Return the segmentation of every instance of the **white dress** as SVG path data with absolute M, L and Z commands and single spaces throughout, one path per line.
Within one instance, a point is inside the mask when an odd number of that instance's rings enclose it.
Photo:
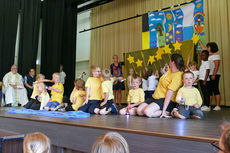
M 12 106 L 18 106 L 18 104 L 25 105 L 28 101 L 27 92 L 23 84 L 23 79 L 21 75 L 17 73 L 15 74 L 11 72 L 8 72 L 3 78 L 4 87 L 3 92 L 5 95 L 5 103 L 8 104 L 12 103 Z M 17 85 L 16 89 L 15 89 L 9 84 Z

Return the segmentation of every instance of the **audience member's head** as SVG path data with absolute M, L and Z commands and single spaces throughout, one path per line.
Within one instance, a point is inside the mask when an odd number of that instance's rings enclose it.
M 220 126 L 221 128 L 222 133 L 220 138 L 219 145 L 219 153 L 230 153 L 230 125 L 228 124 L 224 124 Z
M 97 139 L 94 144 L 92 149 L 92 153 L 129 153 L 129 149 L 128 145 L 126 141 L 119 133 L 115 132 L 108 132 L 106 133 L 105 133 L 98 138 Z
M 24 153 L 50 153 L 50 141 L 48 137 L 42 133 L 38 132 L 30 134 L 29 135 L 28 133 L 24 140 L 23 145 L 23 147 Z

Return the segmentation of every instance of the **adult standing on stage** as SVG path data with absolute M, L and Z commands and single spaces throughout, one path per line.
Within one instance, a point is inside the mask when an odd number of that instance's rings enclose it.
M 17 73 L 17 66 L 12 64 L 11 71 L 9 72 L 3 77 L 4 89 L 5 98 L 6 106 L 13 106 L 24 105 L 28 102 L 27 93 L 27 92 L 23 84 L 23 79 L 21 75 Z
M 115 55 L 113 57 L 113 62 L 110 66 L 111 71 L 111 75 L 114 77 L 123 77 L 122 70 L 122 65 L 124 65 L 124 62 L 120 62 L 118 61 L 118 57 L 119 56 Z M 120 107 L 121 107 L 122 93 L 121 91 L 126 89 L 125 88 L 124 82 L 122 82 L 118 80 L 119 81 L 114 81 L 113 87 L 114 101 L 115 105 L 116 103 L 117 97 L 118 95 L 118 102 Z
M 213 98 L 213 94 L 215 96 L 216 104 L 215 108 L 213 110 L 217 111 L 221 110 L 220 103 L 220 98 L 221 100 L 219 88 L 220 73 L 219 69 L 220 61 L 221 60 L 220 55 L 218 51 L 218 47 L 216 43 L 214 42 L 209 42 L 205 47 L 204 45 L 200 40 L 199 43 L 201 46 L 203 50 L 207 50 L 209 52 L 209 56 L 208 60 L 210 65 L 210 72 L 209 74 L 210 80 L 207 85 L 208 85 L 208 90 L 210 97 L 210 105 L 211 103 Z M 202 109 L 203 111 L 208 110 L 207 106 L 203 106 Z
M 66 74 L 63 70 L 63 65 L 60 65 L 60 71 L 59 69 L 60 77 L 60 82 L 64 85 L 66 77 Z
M 26 88 L 28 97 L 29 100 L 31 96 L 33 91 L 33 84 L 36 80 L 35 70 L 32 68 L 29 70 L 29 74 L 25 75 L 24 78 L 24 84 Z
M 170 66 L 169 70 L 165 74 L 160 77 L 159 83 L 152 97 L 153 98 L 151 98 L 147 100 L 139 106 L 137 111 L 138 115 L 145 115 L 148 117 L 160 117 L 158 116 L 165 117 L 169 117 L 169 113 L 171 112 L 173 108 L 175 108 L 177 104 L 175 101 L 175 99 L 177 92 L 182 85 L 182 78 L 183 72 L 185 68 L 184 61 L 181 55 L 177 54 L 172 54 L 169 65 Z

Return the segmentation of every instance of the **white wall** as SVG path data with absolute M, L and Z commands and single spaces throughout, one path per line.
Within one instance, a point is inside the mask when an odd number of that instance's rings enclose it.
M 77 39 L 76 56 L 76 76 L 79 76 L 82 72 L 86 72 L 88 74 L 84 78 L 85 81 L 88 76 L 89 72 L 89 67 L 90 49 L 90 42 L 91 32 L 89 31 L 83 33 L 79 33 L 79 31 L 90 28 L 90 15 L 91 11 L 90 10 L 79 14 L 78 13 L 77 22 Z

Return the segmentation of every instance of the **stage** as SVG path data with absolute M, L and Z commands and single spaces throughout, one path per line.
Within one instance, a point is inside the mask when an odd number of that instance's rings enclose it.
M 171 152 L 176 153 L 187 152 L 200 153 L 211 152 L 212 148 L 209 142 L 217 141 L 219 140 L 220 134 L 218 127 L 221 124 L 230 121 L 230 109 L 226 108 L 218 112 L 212 111 L 204 114 L 204 120 L 188 120 L 170 119 L 150 118 L 134 116 L 108 115 L 107 116 L 93 115 L 89 118 L 79 119 L 66 119 L 43 117 L 44 116 L 29 115 L 11 114 L 7 113 L 9 108 L 0 108 L 0 129 L 10 130 L 22 134 L 33 132 L 40 131 L 49 136 L 53 145 L 63 148 L 67 148 L 76 152 L 90 152 L 93 143 L 99 135 L 107 131 L 116 131 L 122 134 L 126 139 L 130 147 L 130 151 L 133 153 L 139 153 L 154 152 L 158 153 Z

